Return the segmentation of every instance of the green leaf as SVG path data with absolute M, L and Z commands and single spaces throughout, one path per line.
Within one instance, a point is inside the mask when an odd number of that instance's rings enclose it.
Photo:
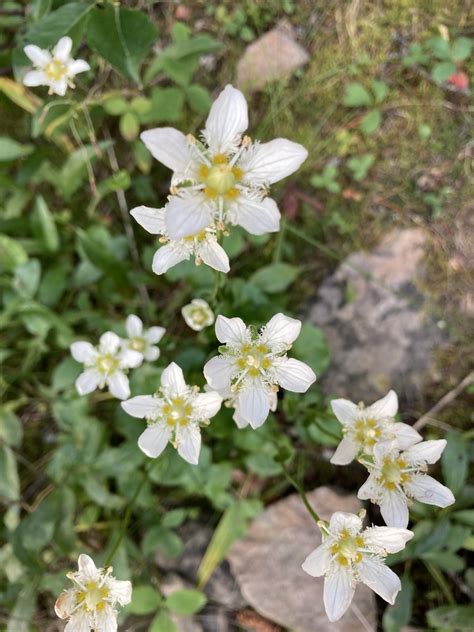
M 155 28 L 148 18 L 145 12 L 111 5 L 101 8 L 94 8 L 91 13 L 87 34 L 89 44 L 93 50 L 101 56 L 123 75 L 140 84 L 140 78 L 139 73 L 141 65 L 157 36 Z
M 41 276 L 41 265 L 38 259 L 32 259 L 17 267 L 14 273 L 13 286 L 17 293 L 24 298 L 31 298 L 35 295 L 38 288 Z
M 347 162 L 347 166 L 352 173 L 352 177 L 357 181 L 362 181 L 366 176 L 371 167 L 375 161 L 375 156 L 372 154 L 366 154 L 364 155 L 350 158 Z
M 258 287 L 267 294 L 271 294 L 281 292 L 287 289 L 298 276 L 300 272 L 300 268 L 286 263 L 273 263 L 259 269 L 250 277 L 250 282 Z
M 46 252 L 53 253 L 57 251 L 59 247 L 59 234 L 53 217 L 44 199 L 40 194 L 36 197 L 32 220 L 32 226 L 36 237 Z
M 49 307 L 55 306 L 62 296 L 67 286 L 69 279 L 69 268 L 62 263 L 56 263 L 47 269 L 41 280 L 38 292 L 38 300 Z
M 156 589 L 149 585 L 145 585 L 141 586 L 133 587 L 132 599 L 131 603 L 127 606 L 127 612 L 131 614 L 142 615 L 150 614 L 156 611 L 162 601 L 161 596 Z
M 9 446 L 0 443 L 0 496 L 9 500 L 14 501 L 18 500 L 20 495 L 20 484 L 15 456 Z
M 427 40 L 426 43 L 427 46 L 437 58 L 442 60 L 446 60 L 450 59 L 451 55 L 450 46 L 448 41 L 444 38 L 440 36 L 436 36 Z
M 30 154 L 34 149 L 33 145 L 29 144 L 21 144 L 14 140 L 7 137 L 0 137 L 0 161 L 6 162 L 15 160 L 19 158 L 22 158 Z
M 344 105 L 348 107 L 360 107 L 369 106 L 373 104 L 373 99 L 369 92 L 366 89 L 366 88 L 359 83 L 350 83 L 346 88 L 346 92 L 343 101 Z
M 153 620 L 148 632 L 178 632 L 178 628 L 169 615 L 166 611 L 162 610 Z
M 463 61 L 469 57 L 472 49 L 473 43 L 472 39 L 465 37 L 460 37 L 455 40 L 452 45 L 451 50 L 451 59 L 456 62 L 459 62 Z
M 24 264 L 28 259 L 28 255 L 20 242 L 11 238 L 6 235 L 0 235 L 0 266 L 8 271 L 12 271 L 18 266 Z
M 200 114 L 207 114 L 210 108 L 212 103 L 212 99 L 209 91 L 205 88 L 199 85 L 192 85 L 185 88 L 187 100 L 191 108 L 196 112 Z
M 380 103 L 384 100 L 388 93 L 388 86 L 386 82 L 381 80 L 372 80 L 371 85 L 375 98 L 375 103 Z
M 443 62 L 435 65 L 432 71 L 432 77 L 434 81 L 440 84 L 444 83 L 456 70 L 456 65 L 451 62 Z
M 466 606 L 457 605 L 455 606 L 445 606 L 429 610 L 427 616 L 428 625 L 436 629 L 442 629 L 446 631 L 455 631 L 464 630 L 472 632 L 474 617 L 474 606 L 464 605 Z
M 169 609 L 178 614 L 186 615 L 190 615 L 195 613 L 202 609 L 207 602 L 207 597 L 200 591 L 192 589 L 182 589 L 173 593 L 166 599 L 165 604 Z
M 198 585 L 201 589 L 205 585 L 217 566 L 222 562 L 231 546 L 236 540 L 244 536 L 251 520 L 257 515 L 261 508 L 260 503 L 256 501 L 240 500 L 234 503 L 225 511 L 216 528 L 199 567 L 197 575 L 198 579 Z
M 52 373 L 52 385 L 54 390 L 59 391 L 63 390 L 72 386 L 75 380 L 83 370 L 83 367 L 71 357 L 67 357 L 56 366 Z
M 5 407 L 0 407 L 0 439 L 10 446 L 18 447 L 21 443 L 23 435 L 23 428 L 20 420 L 14 412 Z
M 443 475 L 446 484 L 456 496 L 464 486 L 467 477 L 469 460 L 468 451 L 468 443 L 462 438 L 460 434 L 454 431 L 450 431 L 447 435 L 447 444 L 441 459 Z
M 31 622 L 36 609 L 37 596 L 34 588 L 30 583 L 22 587 L 17 597 L 6 627 L 6 632 L 31 632 Z
M 185 94 L 181 88 L 174 87 L 164 88 L 154 87 L 151 92 L 151 98 L 152 106 L 148 112 L 140 115 L 140 122 L 143 124 L 165 122 L 176 122 L 181 120 L 183 107 L 185 98 Z
M 383 615 L 382 626 L 384 632 L 399 632 L 402 628 L 410 623 L 412 612 L 412 607 L 414 587 L 409 575 L 405 574 L 401 579 L 402 589 L 398 595 L 396 600 L 395 605 L 387 607 Z
M 128 108 L 128 104 L 125 99 L 120 96 L 112 96 L 114 97 L 107 98 L 102 104 L 107 113 L 113 116 L 117 116 L 121 115 L 126 112 Z
M 382 114 L 378 110 L 374 110 L 363 117 L 359 127 L 364 134 L 369 135 L 376 131 L 380 126 L 382 119 Z
M 474 527 L 474 509 L 467 509 L 465 510 L 456 511 L 456 512 L 452 514 L 452 519 L 461 523 L 469 526 Z
M 177 557 L 182 553 L 183 545 L 181 538 L 171 530 L 160 525 L 150 528 L 146 533 L 143 539 L 142 546 L 143 553 L 147 556 L 159 549 L 169 557 Z
M 320 328 L 308 323 L 303 323 L 300 334 L 294 343 L 292 349 L 294 356 L 308 364 L 315 372 L 318 376 L 328 368 L 330 361 L 330 348 L 326 337 L 324 333 Z
M 37 45 L 44 48 L 49 48 L 56 44 L 60 38 L 67 35 L 71 35 L 71 31 L 79 26 L 79 24 L 87 15 L 93 7 L 92 3 L 71 2 L 46 15 L 38 22 L 30 27 L 27 32 L 25 38 L 25 42 Z
M 140 130 L 140 126 L 136 114 L 130 111 L 129 111 L 121 116 L 119 123 L 119 128 L 122 136 L 125 140 L 132 141 L 137 137 Z
M 56 187 L 59 193 L 67 200 L 77 191 L 88 175 L 88 168 L 98 159 L 97 152 L 98 148 L 103 151 L 112 145 L 114 141 L 105 141 L 98 143 L 98 146 L 92 145 L 85 145 L 72 153 L 68 158 L 64 164 L 56 179 Z

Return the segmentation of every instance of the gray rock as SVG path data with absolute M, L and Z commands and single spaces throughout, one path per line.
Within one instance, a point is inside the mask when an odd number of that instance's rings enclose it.
M 236 83 L 238 87 L 247 90 L 258 90 L 264 87 L 267 83 L 284 78 L 289 75 L 296 69 L 307 63 L 309 59 L 308 53 L 295 40 L 295 33 L 288 21 L 284 20 L 275 28 L 266 33 L 248 46 L 237 65 L 237 72 Z
M 407 400 L 417 395 L 428 376 L 435 371 L 435 356 L 438 350 L 447 340 L 447 335 L 430 315 L 428 305 L 430 297 L 420 289 L 424 273 L 423 260 L 428 237 L 422 229 L 393 230 L 383 238 L 378 247 L 370 253 L 358 252 L 349 256 L 321 286 L 314 304 L 308 313 L 308 319 L 324 331 L 330 344 L 332 357 L 329 369 L 322 377 L 321 384 L 325 392 L 356 401 L 364 400 L 370 402 L 393 388 Z
M 269 506 L 252 524 L 246 537 L 233 545 L 228 556 L 233 573 L 236 577 L 244 598 L 262 616 L 296 632 L 348 632 L 364 632 L 375 629 L 375 599 L 373 593 L 362 584 L 357 587 L 353 604 L 347 614 L 337 623 L 330 623 L 325 613 L 323 602 L 323 578 L 311 578 L 300 567 L 305 559 L 321 542 L 321 536 L 318 528 L 306 510 L 299 496 L 295 494 Z M 362 507 L 355 496 L 340 496 L 327 487 L 321 487 L 309 493 L 308 498 L 323 519 L 328 519 L 334 511 L 356 512 Z

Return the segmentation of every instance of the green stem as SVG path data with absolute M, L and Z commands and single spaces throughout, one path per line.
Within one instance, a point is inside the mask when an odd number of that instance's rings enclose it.
M 277 263 L 281 261 L 282 251 L 285 233 L 287 227 L 286 218 L 282 217 L 280 224 L 280 229 L 277 235 L 275 246 L 273 254 L 273 263 Z
M 317 248 L 329 256 L 338 260 L 339 261 L 341 260 L 341 256 L 330 249 L 321 242 L 309 236 L 304 232 L 292 224 L 288 223 L 286 226 L 286 230 L 303 240 L 309 244 Z
M 444 595 L 447 601 L 451 605 L 455 605 L 456 603 L 455 599 L 449 586 L 443 574 L 436 565 L 428 561 L 423 561 L 428 571 L 438 585 L 441 591 Z
M 211 297 L 209 302 L 210 302 L 212 308 L 215 310 L 217 307 L 221 284 L 221 277 L 223 277 L 223 273 L 216 271 L 216 275 L 214 288 L 213 293 Z
M 282 462 L 281 465 L 282 471 L 289 483 L 293 486 L 300 496 L 307 510 L 317 525 L 320 520 L 320 518 L 311 505 L 302 486 L 294 479 L 283 464 Z

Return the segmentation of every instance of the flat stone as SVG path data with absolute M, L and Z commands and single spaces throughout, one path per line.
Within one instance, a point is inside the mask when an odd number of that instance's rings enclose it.
M 330 623 L 325 613 L 323 602 L 323 578 L 312 578 L 302 570 L 301 565 L 305 559 L 321 542 L 321 536 L 318 528 L 304 506 L 299 496 L 294 494 L 269 506 L 252 524 L 246 536 L 232 546 L 228 556 L 233 574 L 237 579 L 244 599 L 263 617 L 295 632 L 348 632 L 364 632 L 375 629 L 375 599 L 371 590 L 362 585 L 357 587 L 352 606 L 338 623 Z M 308 493 L 308 499 L 323 519 L 328 519 L 336 511 L 356 512 L 362 507 L 354 495 L 341 496 L 325 486 Z
M 370 402 L 392 388 L 409 401 L 419 394 L 425 381 L 436 372 L 436 353 L 448 339 L 429 312 L 429 296 L 421 289 L 424 273 L 423 260 L 429 237 L 421 228 L 390 231 L 372 252 L 355 252 L 345 259 L 333 274 L 322 283 L 315 301 L 308 314 L 308 321 L 322 328 L 328 339 L 331 350 L 331 363 L 326 373 L 321 377 L 321 386 L 326 393 L 353 400 Z
M 248 46 L 237 64 L 237 70 L 236 83 L 239 88 L 246 90 L 260 90 L 268 83 L 285 78 L 295 70 L 308 62 L 309 56 L 306 50 L 296 42 L 294 30 L 288 21 L 284 20 L 275 28 L 269 31 Z

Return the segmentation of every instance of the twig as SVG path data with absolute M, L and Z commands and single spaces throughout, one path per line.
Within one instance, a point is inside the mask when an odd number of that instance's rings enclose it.
M 417 430 L 419 430 L 429 423 L 435 416 L 438 413 L 448 405 L 462 393 L 468 386 L 474 382 L 474 372 L 471 372 L 453 389 L 446 394 L 425 414 L 412 426 Z
M 320 518 L 311 505 L 302 486 L 292 477 L 284 465 L 281 462 L 280 464 L 282 471 L 289 483 L 293 486 L 300 496 L 307 510 L 310 514 L 313 519 L 317 525 L 320 521 Z

